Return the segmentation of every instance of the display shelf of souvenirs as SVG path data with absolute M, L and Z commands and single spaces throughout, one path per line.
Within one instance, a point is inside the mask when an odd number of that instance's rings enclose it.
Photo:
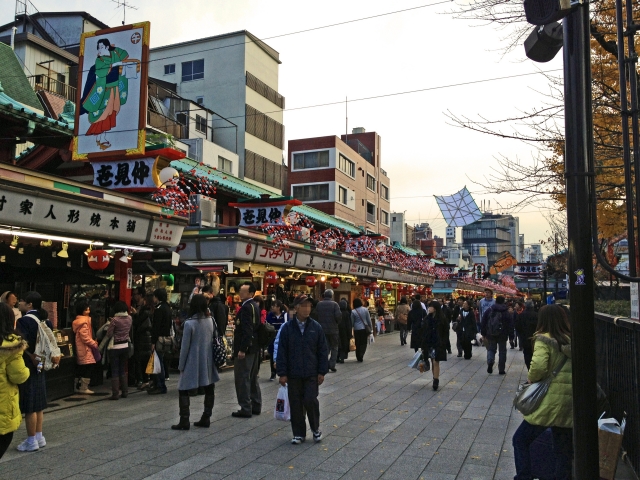
M 62 353 L 63 357 L 72 357 L 75 355 L 74 348 L 73 344 L 72 344 L 70 335 L 71 329 L 64 329 L 60 330 L 54 329 L 52 332 Z

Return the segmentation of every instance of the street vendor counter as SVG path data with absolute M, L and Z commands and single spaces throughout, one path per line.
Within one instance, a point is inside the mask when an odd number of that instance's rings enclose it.
M 62 357 L 58 368 L 49 370 L 45 372 L 47 402 L 51 402 L 58 399 L 69 396 L 74 394 L 74 382 L 76 367 L 76 357 Z

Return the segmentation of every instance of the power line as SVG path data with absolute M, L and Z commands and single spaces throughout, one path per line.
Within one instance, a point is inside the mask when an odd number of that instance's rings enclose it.
M 377 99 L 424 92 L 458 87 L 504 80 L 559 71 L 560 69 L 532 72 L 478 80 L 453 84 L 449 84 L 408 91 L 398 92 L 354 99 L 348 101 L 350 102 L 376 100 Z M 317 108 L 345 103 L 343 101 L 332 102 L 284 109 L 280 109 L 268 112 L 260 112 L 261 114 L 276 113 L 306 109 Z M 236 116 L 223 117 L 227 119 L 238 118 L 245 118 L 252 115 L 239 115 Z M 117 132 L 137 131 L 137 129 L 126 129 L 124 130 L 118 130 Z M 41 138 L 48 138 L 48 136 L 36 137 L 31 136 L 30 139 Z M 6 137 L 2 139 L 12 139 L 15 137 Z M 85 136 L 85 134 L 81 134 L 77 136 Z M 403 197 L 391 197 L 396 199 Z M 414 196 L 409 198 L 418 198 Z

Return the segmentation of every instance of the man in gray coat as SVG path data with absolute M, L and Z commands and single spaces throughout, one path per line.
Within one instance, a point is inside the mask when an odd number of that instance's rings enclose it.
M 342 318 L 342 314 L 339 305 L 333 299 L 334 290 L 328 289 L 324 291 L 323 300 L 319 302 L 316 306 L 317 321 L 322 327 L 328 345 L 330 350 L 329 369 L 332 372 L 336 372 L 336 363 L 338 354 L 339 338 L 339 324 Z

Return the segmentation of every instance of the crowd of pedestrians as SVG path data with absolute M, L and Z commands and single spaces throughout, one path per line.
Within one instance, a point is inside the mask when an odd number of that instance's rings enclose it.
M 523 352 L 529 382 L 534 383 L 555 375 L 539 408 L 527 415 L 513 437 L 517 480 L 533 478 L 529 446 L 549 427 L 552 431 L 556 478 L 570 478 L 572 454 L 571 336 L 567 312 L 558 305 L 546 305 L 537 312 L 532 300 L 511 302 L 487 289 L 483 298 L 475 304 L 472 298 L 423 301 L 420 296 L 400 298 L 394 316 L 402 348 L 408 343 L 415 352 L 420 351 L 426 369 L 431 370 L 433 391 L 440 388 L 440 365 L 452 352 L 449 333 L 455 332 L 457 356 L 472 359 L 473 345 L 486 347 L 487 373 L 493 373 L 497 357 L 498 374 L 506 375 L 507 346 Z M 326 375 L 335 371 L 354 351 L 357 362 L 363 362 L 375 325 L 367 302 L 356 297 L 351 310 L 345 298 L 336 303 L 333 290 L 325 290 L 322 301 L 317 302 L 301 293 L 288 308 L 282 301 L 273 299 L 268 314 L 262 298 L 255 298 L 256 288 L 252 282 L 244 282 L 237 291 L 240 299 L 235 322 L 233 347 L 235 391 L 239 408 L 232 417 L 247 418 L 262 414 L 263 402 L 259 381 L 262 348 L 266 346 L 270 359 L 270 379 L 286 386 L 291 416 L 292 444 L 305 442 L 307 419 L 315 442 L 322 440 L 318 394 Z M 135 291 L 130 308 L 123 301 L 113 304 L 113 315 L 96 336 L 92 330 L 90 305 L 84 300 L 76 301 L 73 328 L 77 363 L 76 393 L 93 394 L 89 387 L 96 366 L 107 360 L 110 365 L 112 400 L 128 397 L 129 366 L 133 382 L 151 394 L 167 393 L 165 354 L 169 350 L 167 338 L 176 343 L 172 315 L 165 289 L 155 290 L 151 296 L 140 289 Z M 35 451 L 46 446 L 43 430 L 43 411 L 46 407 L 46 374 L 34 350 L 41 322 L 51 327 L 38 292 L 29 292 L 20 304 L 19 318 L 14 309 L 14 294 L 5 291 L 0 306 L 0 405 L 0 458 L 7 449 L 24 414 L 27 436 L 16 448 L 23 452 Z M 182 322 L 179 340 L 178 423 L 170 428 L 189 431 L 191 398 L 199 393 L 204 395 L 202 416 L 193 426 L 209 428 L 215 400 L 215 384 L 220 379 L 214 359 L 214 338 L 224 335 L 228 320 L 228 309 L 215 286 L 205 286 L 201 293 L 192 295 L 186 320 Z M 274 337 L 268 345 L 258 344 L 258 332 L 267 323 L 273 326 Z M 159 373 L 148 375 L 146 367 L 151 356 L 159 360 Z

